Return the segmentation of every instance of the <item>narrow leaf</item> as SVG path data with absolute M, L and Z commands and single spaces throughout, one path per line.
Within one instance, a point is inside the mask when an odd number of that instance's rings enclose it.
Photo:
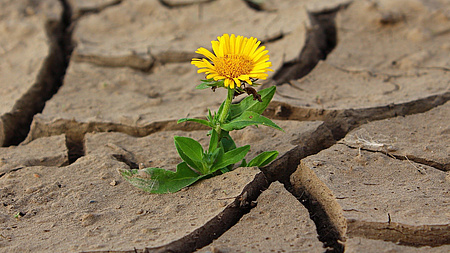
M 247 163 L 245 159 L 244 158 L 239 166 L 240 167 L 247 167 Z
M 201 79 L 202 83 L 196 86 L 196 89 L 204 89 L 212 87 L 223 87 L 224 85 L 224 81 L 222 80 L 215 81 L 212 77 L 211 79 L 202 80 Z
M 206 83 L 202 83 L 198 85 L 197 84 L 196 89 L 206 89 L 211 87 L 206 84 Z
M 219 142 L 219 136 L 217 132 L 213 129 L 212 128 L 211 133 L 209 147 L 208 153 L 213 153 L 215 149 L 217 149 Z
M 209 127 L 212 127 L 212 124 L 208 121 L 203 119 L 189 118 L 182 118 L 177 121 L 177 125 L 178 124 L 188 121 L 199 123 Z
M 268 164 L 274 160 L 275 160 L 278 155 L 278 151 L 267 151 L 260 154 L 254 158 L 248 163 L 246 167 L 254 167 L 254 166 L 258 167 L 262 167 Z
M 221 124 L 221 128 L 226 131 L 239 130 L 251 125 L 263 125 L 275 128 L 276 129 L 283 131 L 281 128 L 269 119 L 257 113 L 250 111 L 246 111 L 241 114 L 241 115 L 230 122 L 222 125 Z
M 229 119 L 232 120 L 238 117 L 245 111 L 250 111 L 254 112 L 258 114 L 262 114 L 269 104 L 275 94 L 276 88 L 277 87 L 273 86 L 262 90 L 257 93 L 261 95 L 262 103 L 257 100 L 253 100 L 253 96 L 249 96 L 242 100 L 240 103 L 236 104 L 232 104 L 230 108 L 230 115 Z
M 229 132 L 225 131 L 222 131 L 221 136 L 222 134 L 221 144 L 223 148 L 224 152 L 227 152 L 236 148 L 236 145 L 234 141 L 230 135 Z
M 216 170 L 221 169 L 228 166 L 232 164 L 234 164 L 242 160 L 249 151 L 250 149 L 250 145 L 247 145 L 243 146 L 227 152 L 217 159 L 215 164 L 213 165 L 211 169 L 211 173 L 215 172 Z

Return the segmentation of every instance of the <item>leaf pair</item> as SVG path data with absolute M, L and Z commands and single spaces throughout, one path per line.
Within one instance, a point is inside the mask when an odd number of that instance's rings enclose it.
M 232 104 L 230 110 L 228 118 L 228 122 L 225 122 L 221 127 L 223 130 L 228 131 L 241 129 L 251 125 L 257 125 L 259 124 L 269 126 L 279 130 L 284 131 L 269 119 L 261 115 L 268 106 L 276 91 L 276 86 L 271 87 L 266 89 L 264 89 L 257 93 L 261 96 L 262 102 L 255 100 L 250 96 L 247 97 L 237 104 Z M 209 127 L 214 127 L 215 123 L 215 116 L 220 114 L 223 107 L 223 102 L 219 109 L 217 114 L 213 116 L 209 110 L 208 120 L 192 118 L 183 118 L 177 121 L 180 123 L 190 121 L 202 124 Z M 209 82 L 205 82 L 205 85 L 212 84 Z M 208 81 L 207 79 L 202 81 Z
M 238 162 L 242 160 L 248 152 L 250 150 L 250 146 L 248 145 L 230 150 L 225 152 L 222 146 L 216 149 L 212 149 L 205 153 L 200 143 L 188 137 L 175 136 L 174 139 L 176 148 L 181 158 L 192 168 L 198 171 L 201 175 L 211 174 L 218 170 Z M 216 139 L 217 142 L 217 137 L 213 137 L 210 139 Z M 217 136 L 217 133 L 212 135 Z M 210 151 L 212 150 L 212 154 Z

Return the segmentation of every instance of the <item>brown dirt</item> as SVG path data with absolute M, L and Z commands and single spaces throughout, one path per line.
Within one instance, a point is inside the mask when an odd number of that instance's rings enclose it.
M 450 108 L 450 6 L 447 0 L 367 0 L 355 1 L 333 0 L 308 1 L 198 0 L 99 0 L 91 1 L 77 0 L 13 1 L 0 2 L 0 87 L 0 252 L 223 252 L 449 252 L 450 234 L 449 116 Z M 201 77 L 190 63 L 197 47 L 210 47 L 210 41 L 224 33 L 232 33 L 260 38 L 269 51 L 273 71 L 262 87 L 277 85 L 277 94 L 264 114 L 285 129 L 285 133 L 265 127 L 250 127 L 232 134 L 238 145 L 251 144 L 250 159 L 263 151 L 279 150 L 279 158 L 264 168 L 239 168 L 229 173 L 199 182 L 175 194 L 151 195 L 133 187 L 122 178 L 116 170 L 149 166 L 173 169 L 180 160 L 173 145 L 173 135 L 190 136 L 207 145 L 206 128 L 190 123 L 175 124 L 180 117 L 204 117 L 208 109 L 216 110 L 225 96 L 224 90 L 194 90 Z

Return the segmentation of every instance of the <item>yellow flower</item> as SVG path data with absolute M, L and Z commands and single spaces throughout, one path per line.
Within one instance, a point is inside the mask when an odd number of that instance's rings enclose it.
M 205 73 L 207 79 L 213 78 L 215 81 L 224 80 L 224 86 L 233 89 L 241 86 L 241 80 L 251 85 L 252 83 L 251 79 L 266 79 L 268 75 L 266 71 L 274 71 L 268 68 L 272 65 L 269 59 L 268 50 L 264 50 L 265 46 L 258 47 L 262 43 L 255 38 L 246 38 L 239 36 L 225 34 L 217 39 L 219 40 L 211 42 L 214 54 L 202 47 L 195 52 L 201 54 L 210 60 L 194 58 L 190 63 L 199 68 L 198 73 Z

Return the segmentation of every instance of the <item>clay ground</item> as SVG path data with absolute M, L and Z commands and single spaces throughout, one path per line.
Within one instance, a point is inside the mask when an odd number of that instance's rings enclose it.
M 0 183 L 0 252 L 432 252 L 450 252 L 450 0 L 264 0 L 260 1 L 228 0 L 1 0 L 0 5 Z M 204 145 L 208 143 L 207 131 L 198 124 L 175 124 L 180 117 L 205 117 L 208 108 L 215 111 L 226 96 L 225 90 L 194 90 L 202 77 L 190 63 L 198 47 L 210 48 L 210 41 L 225 33 L 257 37 L 269 51 L 273 71 L 262 87 L 277 86 L 275 97 L 264 114 L 282 127 L 284 132 L 265 127 L 250 127 L 232 134 L 238 145 L 252 144 L 248 160 L 264 151 L 279 150 L 280 156 L 264 168 L 243 168 L 197 183 L 174 194 L 153 195 L 134 188 L 117 171 L 143 167 L 174 168 L 180 161 L 173 143 L 174 135 L 193 137 Z

